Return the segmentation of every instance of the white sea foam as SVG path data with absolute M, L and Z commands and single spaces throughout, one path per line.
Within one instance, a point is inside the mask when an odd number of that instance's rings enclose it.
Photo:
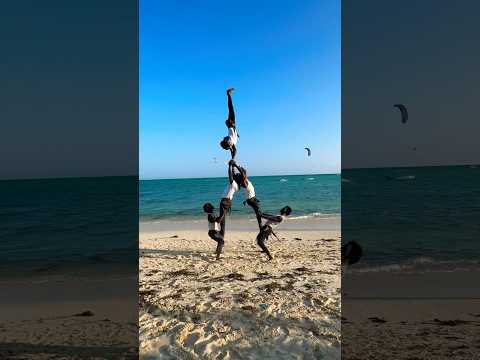
M 315 212 L 313 213 L 304 215 L 294 216 L 289 217 L 289 220 L 298 220 L 302 219 L 319 218 L 331 218 L 338 217 L 341 215 L 339 214 L 328 214 L 319 212 Z
M 452 261 L 441 261 L 426 257 L 415 257 L 404 262 L 380 265 L 366 266 L 352 266 L 352 272 L 363 273 L 388 272 L 401 272 L 405 273 L 422 272 L 450 272 L 472 270 L 478 270 L 480 264 L 475 261 L 464 260 Z

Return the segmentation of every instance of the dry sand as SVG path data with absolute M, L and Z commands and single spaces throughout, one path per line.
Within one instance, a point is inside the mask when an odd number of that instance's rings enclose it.
M 442 359 L 456 360 L 479 359 L 480 349 L 480 302 L 478 282 L 479 272 L 426 272 L 414 274 L 396 273 L 353 274 L 345 276 L 342 283 L 343 287 L 342 291 L 347 293 L 342 300 L 342 359 L 348 360 L 375 359 L 415 359 L 419 360 Z
M 138 359 L 138 323 L 136 302 L 131 292 L 134 279 L 105 279 L 96 281 L 82 280 L 56 276 L 52 278 L 39 278 L 19 279 L 0 283 L 1 302 L 0 307 L 0 359 L 112 359 Z M 104 294 L 113 288 L 119 288 L 108 296 Z
M 180 230 L 178 226 L 169 230 L 160 230 L 150 226 L 140 234 L 140 356 L 146 359 L 340 359 L 340 239 L 338 230 L 277 230 L 281 241 L 271 238 L 267 244 L 275 259 L 268 262 L 255 243 L 256 232 L 239 230 L 228 231 L 221 261 L 215 261 L 214 252 L 216 243 L 208 237 L 206 230 Z M 251 222 L 249 228 L 254 229 Z

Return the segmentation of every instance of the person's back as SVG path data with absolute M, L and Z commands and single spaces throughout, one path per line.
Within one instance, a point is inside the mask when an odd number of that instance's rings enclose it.
M 229 127 L 228 130 L 228 143 L 229 147 L 235 146 L 236 145 L 238 140 L 238 136 L 237 131 L 235 127 Z
M 275 218 L 268 219 L 265 223 L 264 226 L 267 226 L 273 229 L 275 228 L 281 223 L 285 220 L 286 216 L 284 215 L 280 215 Z
M 233 197 L 235 193 L 239 190 L 239 186 L 237 182 L 234 179 L 232 182 L 227 185 L 225 189 L 223 194 L 223 198 L 230 199 L 228 200 L 233 200 Z
M 250 180 L 246 180 L 245 193 L 245 200 L 248 200 L 255 197 L 255 190 L 253 185 L 251 181 Z
M 210 213 L 212 214 L 207 214 L 208 228 L 210 230 L 216 231 L 220 231 L 220 224 L 219 220 L 218 222 L 215 213 Z

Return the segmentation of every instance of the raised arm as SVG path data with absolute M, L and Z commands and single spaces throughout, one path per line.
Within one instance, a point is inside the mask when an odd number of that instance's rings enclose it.
M 227 212 L 225 211 L 223 211 L 223 213 L 215 219 L 216 222 L 221 223 L 224 219 Z
M 245 187 L 248 186 L 248 179 L 247 174 L 244 168 L 240 167 L 235 163 L 234 162 L 233 167 L 236 168 L 242 177 L 243 181 L 243 184 Z
M 233 173 L 233 164 L 234 164 L 233 160 L 230 160 L 229 163 L 228 172 L 229 180 L 230 184 L 232 184 L 234 180 Z
M 236 152 L 236 147 L 237 146 L 233 145 L 232 146 L 230 149 L 231 155 L 233 160 L 235 158 Z
M 246 174 L 244 170 L 235 163 L 237 162 L 233 162 L 232 165 L 232 167 L 237 169 L 242 176 L 243 177 L 245 178 L 246 176 Z

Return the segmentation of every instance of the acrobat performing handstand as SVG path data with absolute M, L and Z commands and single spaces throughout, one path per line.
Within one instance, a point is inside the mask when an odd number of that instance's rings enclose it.
M 224 137 L 220 144 L 221 147 L 226 150 L 230 150 L 231 154 L 231 158 L 234 159 L 236 154 L 236 146 L 239 136 L 236 128 L 234 107 L 233 107 L 231 94 L 234 90 L 234 88 L 230 88 L 226 91 L 228 99 L 228 117 L 225 123 L 227 127 L 228 131 L 228 136 Z

